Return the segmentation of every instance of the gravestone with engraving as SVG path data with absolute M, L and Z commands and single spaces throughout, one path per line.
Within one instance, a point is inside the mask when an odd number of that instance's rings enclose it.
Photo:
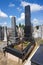
M 12 33 L 10 39 L 12 44 L 13 43 L 18 43 L 18 39 L 19 39 L 17 35 L 16 26 L 16 17 L 12 16 L 11 21 L 12 28 L 11 26 L 12 29 Z
M 24 34 L 25 40 L 31 40 L 32 38 L 32 28 L 31 19 L 30 10 L 30 6 L 28 4 L 25 8 L 25 25 Z

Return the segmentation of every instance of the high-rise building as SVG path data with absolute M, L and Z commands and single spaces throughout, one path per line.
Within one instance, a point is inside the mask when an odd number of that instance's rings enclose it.
M 25 36 L 28 40 L 32 35 L 31 24 L 31 19 L 30 10 L 30 6 L 28 4 L 25 8 L 25 27 L 24 34 L 25 32 Z

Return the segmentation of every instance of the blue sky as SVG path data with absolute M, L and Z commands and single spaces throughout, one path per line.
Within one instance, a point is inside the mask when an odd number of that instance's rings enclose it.
M 16 16 L 16 22 L 17 26 L 19 23 L 24 24 L 25 22 L 25 6 L 30 5 L 31 15 L 31 21 L 34 26 L 36 25 L 40 25 L 43 24 L 43 0 L 0 0 L 0 25 L 7 25 L 9 28 L 11 25 L 11 16 Z

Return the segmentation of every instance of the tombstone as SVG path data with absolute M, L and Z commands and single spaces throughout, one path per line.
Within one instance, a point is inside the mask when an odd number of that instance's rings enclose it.
M 4 38 L 4 33 L 3 28 L 4 27 L 0 26 L 0 40 L 2 41 Z
M 12 31 L 12 36 L 16 37 L 17 36 L 16 29 L 16 18 L 13 16 L 11 19 Z
M 4 40 L 3 41 L 7 42 L 7 28 L 8 27 L 4 26 Z
M 30 12 L 30 6 L 29 5 L 25 7 L 25 25 L 24 34 L 25 40 L 30 40 L 31 37 L 32 39 L 32 31 L 31 27 L 32 27 L 31 21 L 30 17 L 31 19 Z
M 32 51 L 32 49 L 34 48 L 34 44 L 31 43 L 31 44 L 28 44 L 27 47 L 24 48 L 22 51 L 19 51 L 19 50 L 12 47 L 13 46 L 12 44 L 8 46 L 5 49 L 5 51 L 15 56 L 19 57 L 20 59 L 22 59 L 23 62 L 25 59 L 27 59 L 27 56 L 30 54 L 31 51 Z M 32 33 L 31 33 L 31 23 L 29 18 L 29 21 L 27 19 L 28 19 L 28 17 L 30 17 L 29 13 L 28 13 L 28 10 L 30 11 L 29 9 L 30 9 L 30 7 L 28 8 L 28 6 L 27 6 L 27 9 L 28 9 L 27 11 L 26 14 L 28 14 L 28 16 L 26 17 L 26 15 L 25 16 L 27 21 L 27 24 L 25 20 L 25 37 L 29 37 L 27 38 L 28 41 L 28 38 L 32 37 Z M 11 18 L 12 21 L 11 22 L 12 22 L 12 39 L 11 40 L 13 44 L 16 43 L 18 37 L 16 33 L 16 20 L 15 17 L 13 17 Z M 19 46 L 19 49 L 20 49 L 20 46 Z M 22 49 L 23 47 L 21 48 Z M 28 22 L 29 22 L 29 23 Z M 21 45 L 22 46 L 22 45 Z
M 18 30 L 18 37 L 21 39 L 23 39 L 24 35 L 24 31 L 23 28 L 19 27 Z
M 18 43 L 17 39 L 18 41 L 18 38 L 16 28 L 16 18 L 13 16 L 11 19 L 12 31 L 11 38 L 10 36 L 11 43 Z

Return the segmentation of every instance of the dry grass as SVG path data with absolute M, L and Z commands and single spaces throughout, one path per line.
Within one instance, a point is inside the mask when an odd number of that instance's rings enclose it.
M 37 45 L 43 44 L 43 39 L 37 39 L 36 41 Z
M 4 41 L 0 41 L 0 44 L 4 43 L 2 42 Z
M 21 42 L 19 45 L 15 45 L 14 48 L 19 50 L 20 51 L 21 51 L 27 47 L 29 43 L 30 44 L 31 43 L 26 41 L 25 42 Z

